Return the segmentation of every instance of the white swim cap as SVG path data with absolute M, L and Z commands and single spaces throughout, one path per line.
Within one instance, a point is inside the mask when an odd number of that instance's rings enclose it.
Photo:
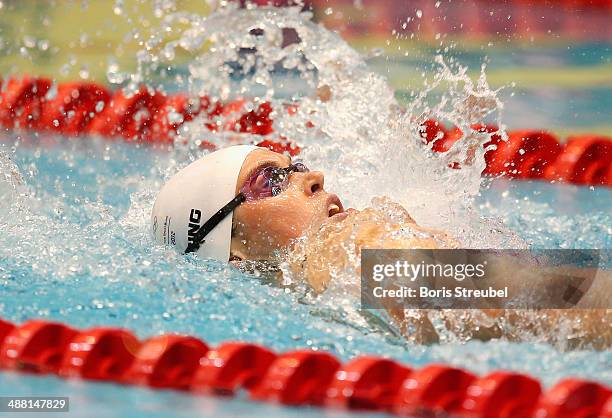
M 259 147 L 248 145 L 239 145 L 221 149 L 207 155 L 187 166 L 174 175 L 160 190 L 154 205 L 151 218 L 153 235 L 158 242 L 176 247 L 179 251 L 184 252 L 195 237 L 196 233 L 201 226 L 236 196 L 236 189 L 239 173 L 248 154 Z M 196 252 L 200 257 L 228 261 L 230 256 L 232 216 L 228 216 L 207 234 L 205 240 Z

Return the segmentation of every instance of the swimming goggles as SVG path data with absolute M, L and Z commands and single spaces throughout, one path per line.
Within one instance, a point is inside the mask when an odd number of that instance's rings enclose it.
M 306 173 L 310 170 L 301 162 L 296 162 L 285 168 L 269 166 L 261 169 L 257 171 L 245 182 L 237 196 L 229 202 L 218 211 L 199 228 L 195 234 L 194 238 L 185 251 L 185 253 L 196 252 L 205 241 L 205 237 L 209 233 L 241 204 L 246 201 L 254 201 L 278 195 L 288 188 L 289 182 L 290 174 L 294 172 Z

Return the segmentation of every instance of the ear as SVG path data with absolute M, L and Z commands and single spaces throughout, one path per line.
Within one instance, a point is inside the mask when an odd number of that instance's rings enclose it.
M 239 249 L 235 248 L 230 249 L 230 261 L 241 261 L 249 258 L 244 254 L 244 252 Z
M 236 234 L 232 233 L 232 236 L 230 248 L 230 260 L 243 260 L 248 259 L 247 252 L 244 244 L 240 238 Z
M 232 219 L 231 241 L 230 250 L 230 261 L 240 261 L 246 259 L 245 255 L 244 246 L 240 239 L 237 235 L 237 224 L 235 214 Z

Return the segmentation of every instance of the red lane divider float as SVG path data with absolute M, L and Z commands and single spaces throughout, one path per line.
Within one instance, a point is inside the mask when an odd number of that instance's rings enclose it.
M 301 148 L 286 138 L 269 138 L 273 131 L 273 109 L 266 101 L 249 110 L 244 99 L 221 104 L 207 97 L 191 98 L 181 94 L 169 96 L 143 87 L 129 96 L 121 91 L 111 92 L 103 86 L 87 82 L 77 82 L 53 84 L 50 79 L 25 77 L 20 79 L 10 79 L 3 83 L 0 92 L 0 123 L 4 128 L 54 132 L 69 136 L 88 134 L 148 143 L 171 144 L 184 123 L 199 117 L 203 117 L 203 125 L 212 132 L 229 131 L 262 136 L 257 145 L 296 156 Z M 495 146 L 485 153 L 486 166 L 483 175 L 553 181 L 587 185 L 601 185 L 612 186 L 612 139 L 601 136 L 587 135 L 570 137 L 563 145 L 553 134 L 536 130 L 508 132 L 508 140 L 504 141 L 496 134 L 498 127 L 485 125 L 472 126 L 473 133 L 491 133 L 491 140 L 484 146 Z M 466 135 L 456 127 L 448 129 L 437 121 L 427 120 L 420 125 L 419 130 L 424 141 L 435 152 L 446 152 Z M 293 115 L 297 108 L 293 104 L 284 110 Z M 202 146 L 215 149 L 215 144 L 204 140 Z M 449 166 L 458 170 L 461 164 L 454 162 Z
M 2 91 L 0 106 L 0 123 L 7 128 L 33 128 L 43 112 L 43 106 L 46 102 L 45 97 L 52 83 L 50 79 L 25 77 L 21 79 L 10 79 L 0 87 Z
M 43 108 L 43 112 L 36 118 L 34 128 L 41 130 L 54 131 L 63 133 L 64 135 L 75 136 L 80 134 L 92 122 L 94 118 L 110 101 L 110 93 L 105 89 L 92 83 L 74 82 L 57 85 L 57 93 L 48 95 L 44 102 Z
M 214 132 L 223 130 L 265 136 L 273 132 L 271 114 L 273 110 L 269 103 L 265 102 L 248 111 L 245 100 L 237 100 L 227 103 L 216 102 L 205 96 L 193 99 L 182 94 L 169 96 L 143 87 L 129 96 L 120 90 L 112 92 L 105 87 L 90 82 L 75 82 L 54 84 L 50 79 L 25 77 L 20 79 L 12 78 L 0 84 L 0 124 L 8 129 L 17 129 L 55 132 L 66 136 L 93 135 L 149 143 L 172 143 L 182 125 L 198 116 L 204 116 L 204 126 Z M 301 148 L 287 140 L 280 138 L 273 141 L 263 140 L 256 145 L 270 148 L 278 152 L 287 152 L 295 156 Z M 204 141 L 203 147 L 215 148 L 214 144 Z
M 539 418 L 557 417 L 560 418 L 581 418 L 607 416 L 612 416 L 610 408 L 606 413 L 607 404 L 612 406 L 612 390 L 596 383 L 573 379 L 564 379 L 542 397 L 536 415 Z
M 405 380 L 395 403 L 394 412 L 402 416 L 445 416 L 451 414 L 458 414 L 461 410 L 462 403 L 465 398 L 468 387 L 476 378 L 476 376 L 463 370 L 442 365 L 432 364 L 414 373 Z
M 20 370 L 36 373 L 58 373 L 63 356 L 72 338 L 76 335 L 77 331 L 62 324 L 44 321 L 32 320 L 12 329 L 5 337 L 0 350 L 0 367 L 4 368 Z
M 277 356 L 274 352 L 253 344 L 236 342 L 229 342 L 221 345 L 217 348 L 209 351 L 200 361 L 200 366 L 195 375 L 191 385 L 192 390 L 204 392 L 213 392 L 219 394 L 233 395 L 240 387 L 249 390 L 259 385 L 264 375 Z
M 599 136 L 583 136 L 569 138 L 564 151 L 551 166 L 546 169 L 546 174 L 548 178 L 580 184 L 612 184 L 612 168 L 609 162 L 612 158 L 612 142 L 607 138 Z
M 141 346 L 136 337 L 128 331 L 120 329 L 106 328 L 95 328 L 78 333 L 71 341 L 64 353 L 61 365 L 58 374 L 64 378 L 78 377 L 93 380 L 107 380 L 116 381 L 122 378 L 134 361 L 135 357 Z
M 505 371 L 497 371 L 481 377 L 457 368 L 436 364 L 414 369 L 388 359 L 368 356 L 360 357 L 343 364 L 330 353 L 302 350 L 278 354 L 255 344 L 232 342 L 211 348 L 198 338 L 178 335 L 164 335 L 153 337 L 141 342 L 129 331 L 115 328 L 94 328 L 87 330 L 76 330 L 60 323 L 43 320 L 32 320 L 17 326 L 0 319 L 0 369 L 39 373 L 54 373 L 64 378 L 76 378 L 146 386 L 229 396 L 242 389 L 248 391 L 251 399 L 288 405 L 314 405 L 322 407 L 388 412 L 400 416 L 449 416 L 479 418 L 580 418 L 612 417 L 612 389 L 598 383 L 572 378 L 563 380 L 543 393 L 538 380 L 522 374 Z
M 352 409 L 361 409 L 391 411 L 404 381 L 412 370 L 400 364 L 388 359 L 364 356 L 353 360 L 341 367 L 334 377 L 327 390 L 326 397 L 326 405 Z
M 295 351 L 280 355 L 271 363 L 260 383 L 250 391 L 251 398 L 256 400 L 278 402 L 287 405 L 323 405 L 326 389 L 340 366 L 340 362 L 328 353 L 311 351 Z
M 132 364 L 121 380 L 127 383 L 145 385 L 158 388 L 188 389 L 199 365 L 199 361 L 209 349 L 205 343 L 194 337 L 174 335 L 163 335 L 151 338 L 144 342 L 138 351 Z
M 467 389 L 465 398 L 462 405 L 462 410 L 465 416 L 478 417 L 484 416 L 494 418 L 527 418 L 532 416 L 541 394 L 541 386 L 539 382 L 531 377 L 515 373 L 501 371 L 492 373 L 472 382 Z
M 612 396 L 609 396 L 607 401 L 604 406 L 603 410 L 601 411 L 600 416 L 603 418 L 612 418 Z
M 12 330 L 16 327 L 11 323 L 0 319 L 0 343 L 2 343 L 7 335 L 12 332 Z M 1 364 L 0 362 L 0 366 L 1 368 Z

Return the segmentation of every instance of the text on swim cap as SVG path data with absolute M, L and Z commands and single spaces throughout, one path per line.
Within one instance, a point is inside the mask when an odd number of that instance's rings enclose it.
M 201 217 L 201 211 L 197 209 L 191 209 L 188 227 L 188 244 L 194 244 L 196 234 L 199 229 L 200 225 Z

